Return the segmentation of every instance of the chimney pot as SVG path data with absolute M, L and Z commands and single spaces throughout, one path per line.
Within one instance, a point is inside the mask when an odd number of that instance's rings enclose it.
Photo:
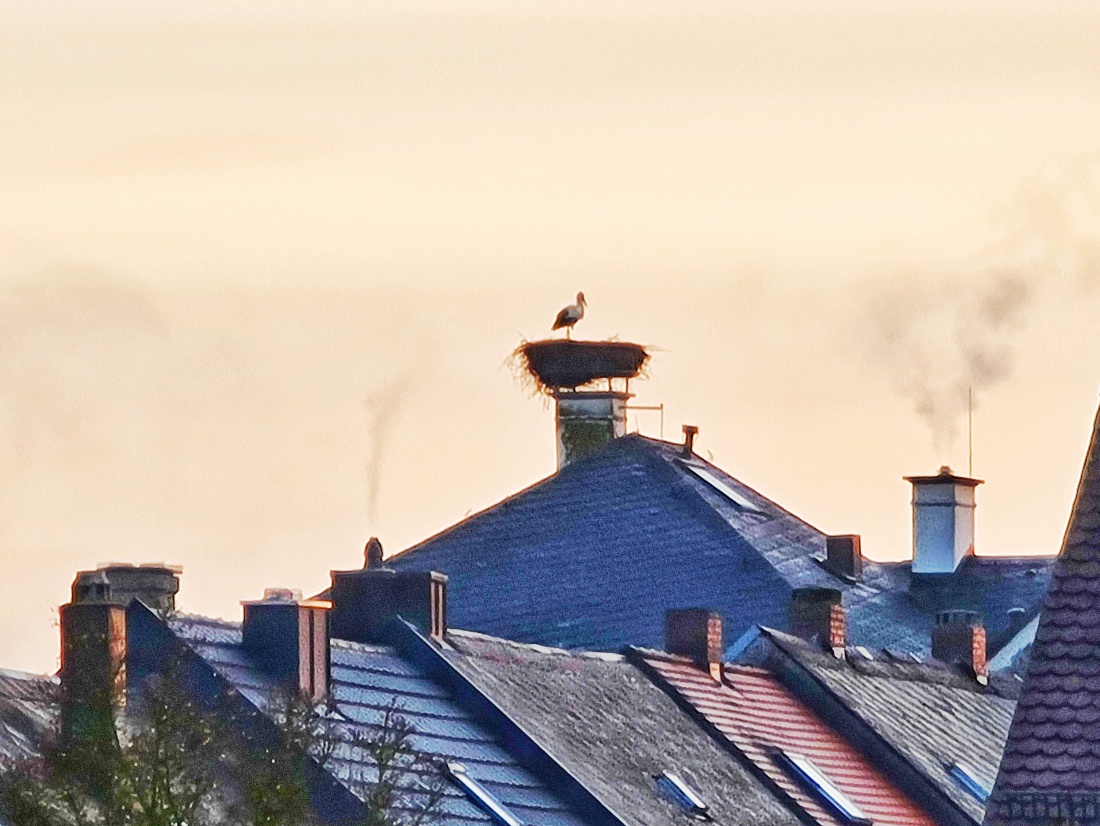
M 666 612 L 665 625 L 666 650 L 670 653 L 689 657 L 698 665 L 707 669 L 713 679 L 721 683 L 722 676 L 721 671 L 724 651 L 723 620 L 719 612 L 701 608 L 673 609 Z
M 830 536 L 826 537 L 826 551 L 825 568 L 835 575 L 850 581 L 859 581 L 862 576 L 861 538 L 857 534 Z
M 816 642 L 839 658 L 844 658 L 846 640 L 846 616 L 843 608 L 841 591 L 837 589 L 817 587 L 805 587 L 793 590 L 790 606 L 790 633 L 811 642 Z
M 364 569 L 378 568 L 383 566 L 383 547 L 380 541 L 377 537 L 371 537 L 365 547 L 364 554 Z
M 987 641 L 985 629 L 977 612 L 954 609 L 937 613 L 932 636 L 932 657 L 947 664 L 960 667 L 972 674 L 982 683 L 987 682 Z
M 694 452 L 694 440 L 700 430 L 697 426 L 684 424 L 682 428 L 685 437 L 684 444 L 684 456 L 690 458 Z

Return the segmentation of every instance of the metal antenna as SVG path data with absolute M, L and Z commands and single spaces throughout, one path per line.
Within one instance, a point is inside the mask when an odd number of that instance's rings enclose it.
M 972 409 L 972 387 L 968 387 L 968 476 L 973 477 L 973 432 Z

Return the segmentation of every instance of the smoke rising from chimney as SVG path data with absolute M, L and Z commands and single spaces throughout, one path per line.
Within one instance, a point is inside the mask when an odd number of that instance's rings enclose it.
M 1044 289 L 1054 283 L 1074 291 L 1093 290 L 1100 282 L 1100 246 L 1095 229 L 1100 223 L 1100 178 L 1095 165 L 1025 185 L 1001 217 L 1001 229 L 969 277 L 937 278 L 914 275 L 866 284 L 864 322 L 869 332 L 872 360 L 885 368 L 896 389 L 911 402 L 914 411 L 927 424 L 935 451 L 943 453 L 956 446 L 972 390 L 975 410 L 986 392 L 1013 376 L 1017 338 Z

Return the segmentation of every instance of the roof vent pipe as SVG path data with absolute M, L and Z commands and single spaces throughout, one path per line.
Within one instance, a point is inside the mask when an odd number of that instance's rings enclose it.
M 685 458 L 691 458 L 694 452 L 693 446 L 695 438 L 700 430 L 697 426 L 684 424 L 681 428 L 685 436 L 683 454 Z
M 665 621 L 666 650 L 670 653 L 690 657 L 696 665 L 707 669 L 711 677 L 718 682 L 722 682 L 722 664 L 724 648 L 723 619 L 719 612 L 702 608 L 673 609 L 666 612 Z
M 988 683 L 986 632 L 978 612 L 962 610 L 951 610 L 938 613 L 932 635 L 931 645 L 933 658 L 948 664 L 961 667 L 976 678 L 980 684 Z
M 955 571 L 963 559 L 974 554 L 974 535 L 975 489 L 983 480 L 955 475 L 949 466 L 943 466 L 937 475 L 903 477 L 913 485 L 912 505 L 913 513 L 913 554 L 912 573 L 917 574 L 949 574 Z

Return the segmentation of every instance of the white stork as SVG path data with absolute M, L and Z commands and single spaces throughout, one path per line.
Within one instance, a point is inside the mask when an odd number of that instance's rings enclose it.
M 584 317 L 586 304 L 586 300 L 583 292 L 578 292 L 576 299 L 576 303 L 565 307 L 559 312 L 552 326 L 552 330 L 557 330 L 562 328 L 566 328 L 566 337 L 570 339 L 570 333 L 573 326 Z

